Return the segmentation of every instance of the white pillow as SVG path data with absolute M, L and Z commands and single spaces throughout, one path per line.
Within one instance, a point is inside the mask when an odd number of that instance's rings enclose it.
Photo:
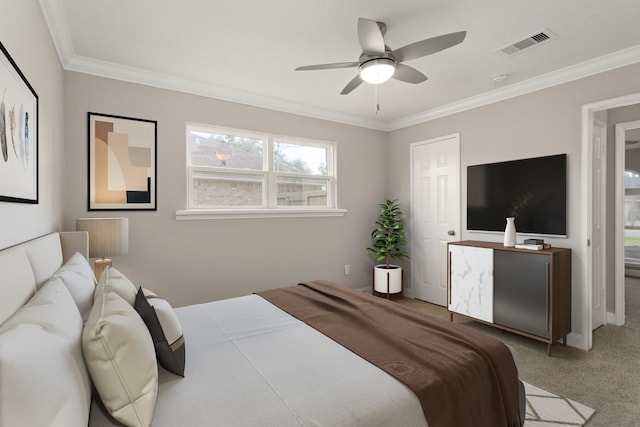
M 182 328 L 178 318 L 169 302 L 146 289 L 140 287 L 136 296 L 134 307 L 141 317 L 149 330 L 154 343 L 157 359 L 161 366 L 173 373 L 184 377 L 185 363 L 185 345 Z
M 30 300 L 2 325 L 3 328 L 27 323 L 39 325 L 48 332 L 64 338 L 69 341 L 75 340 L 79 342 L 82 331 L 83 323 L 75 302 L 63 282 L 60 278 L 51 278 Z
M 60 280 L 45 283 L 39 292 L 0 327 L 0 426 L 64 426 L 87 425 L 91 398 L 91 385 L 82 354 L 81 343 L 82 320 L 73 299 Z
M 92 270 L 86 258 L 77 251 L 67 262 L 56 271 L 52 277 L 60 278 L 75 301 L 84 321 L 87 318 L 93 302 L 93 297 L 96 286 L 96 281 Z
M 102 273 L 94 294 L 94 302 L 98 299 L 99 294 L 102 293 L 106 286 L 109 286 L 111 291 L 115 292 L 119 295 L 132 306 L 134 305 L 137 289 L 129 279 L 115 268 L 108 266 Z
M 2 298 L 0 298 L 0 325 L 12 315 L 32 297 L 36 291 L 36 283 L 31 264 L 24 250 L 20 248 L 2 250 L 2 256 L 0 256 L 0 270 L 2 273 Z
M 85 360 L 95 386 L 107 411 L 117 420 L 128 426 L 149 426 L 152 420 L 156 403 L 158 384 L 158 370 L 152 339 L 143 321 L 130 304 L 107 286 L 95 301 L 82 335 L 82 342 Z

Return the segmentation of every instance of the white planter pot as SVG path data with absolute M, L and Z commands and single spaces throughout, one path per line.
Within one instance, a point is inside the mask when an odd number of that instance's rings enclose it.
M 387 292 L 390 294 L 400 293 L 402 290 L 402 267 L 395 265 L 390 265 L 388 270 L 386 264 L 382 265 L 376 265 L 374 268 L 374 290 L 377 292 L 387 294 Z

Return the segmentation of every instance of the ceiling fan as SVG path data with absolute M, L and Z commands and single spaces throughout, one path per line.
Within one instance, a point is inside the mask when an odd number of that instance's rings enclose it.
M 358 18 L 358 38 L 362 52 L 357 62 L 346 62 L 314 65 L 298 67 L 295 71 L 332 69 L 343 68 L 359 68 L 359 73 L 342 90 L 341 95 L 348 94 L 364 82 L 375 84 L 381 83 L 392 77 L 400 81 L 417 84 L 427 80 L 426 75 L 412 67 L 403 64 L 403 62 L 432 54 L 456 45 L 462 42 L 466 35 L 466 31 L 455 32 L 427 39 L 410 44 L 392 51 L 385 43 L 384 38 L 386 31 L 386 24 L 363 18 Z

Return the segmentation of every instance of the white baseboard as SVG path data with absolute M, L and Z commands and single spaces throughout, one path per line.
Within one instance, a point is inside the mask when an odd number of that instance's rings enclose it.
M 583 350 L 589 350 L 585 345 L 582 334 L 571 332 L 567 337 L 567 345 L 576 348 Z

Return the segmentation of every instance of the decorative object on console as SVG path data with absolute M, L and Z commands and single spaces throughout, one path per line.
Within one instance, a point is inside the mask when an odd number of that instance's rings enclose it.
M 401 267 L 390 263 L 392 259 L 408 259 L 410 255 L 402 248 L 408 243 L 402 218 L 403 212 L 397 200 L 387 200 L 379 205 L 380 214 L 376 228 L 370 233 L 374 244 L 365 250 L 365 254 L 374 254 L 377 262 L 385 261 L 385 264 L 375 265 L 373 275 L 373 293 L 384 293 L 389 298 L 390 294 L 402 294 L 403 290 L 402 282 L 403 276 Z
M 533 197 L 533 193 L 527 192 L 519 197 L 519 198 L 512 203 L 509 209 L 509 217 L 506 218 L 506 224 L 504 238 L 504 247 L 514 247 L 516 244 L 516 233 L 515 220 L 520 212 L 526 207 L 529 202 Z
M 515 217 L 506 217 L 506 224 L 505 228 L 503 245 L 506 247 L 514 247 L 516 243 L 516 238 Z
M 544 239 L 541 239 L 531 238 L 529 239 L 525 239 L 523 243 L 523 244 L 527 245 L 531 244 L 532 245 L 543 245 L 544 243 Z
M 0 158 L 0 201 L 21 203 L 38 204 L 39 195 L 38 172 L 38 158 L 39 154 L 38 141 L 39 132 L 38 127 L 38 96 L 9 54 L 5 47 L 0 42 L 0 91 L 0 146 L 2 154 Z
M 157 125 L 156 121 L 88 112 L 89 161 L 88 166 L 88 210 L 156 210 L 156 193 Z
M 514 201 L 510 207 L 509 212 L 509 216 L 514 217 L 512 218 L 517 218 L 519 214 L 528 204 L 533 197 L 533 193 L 527 192 L 519 197 L 518 199 Z
M 515 247 L 517 249 L 536 250 L 540 250 L 544 249 L 544 245 L 530 244 L 516 244 Z
M 547 249 L 551 249 L 551 244 L 545 243 L 543 239 L 525 239 L 523 243 L 514 245 L 516 249 L 538 250 Z
M 87 231 L 89 234 L 89 256 L 92 258 L 100 258 L 95 261 L 94 270 L 94 274 L 98 280 L 106 266 L 112 266 L 112 260 L 106 257 L 124 255 L 128 253 L 128 218 L 78 218 L 76 221 L 76 231 Z

